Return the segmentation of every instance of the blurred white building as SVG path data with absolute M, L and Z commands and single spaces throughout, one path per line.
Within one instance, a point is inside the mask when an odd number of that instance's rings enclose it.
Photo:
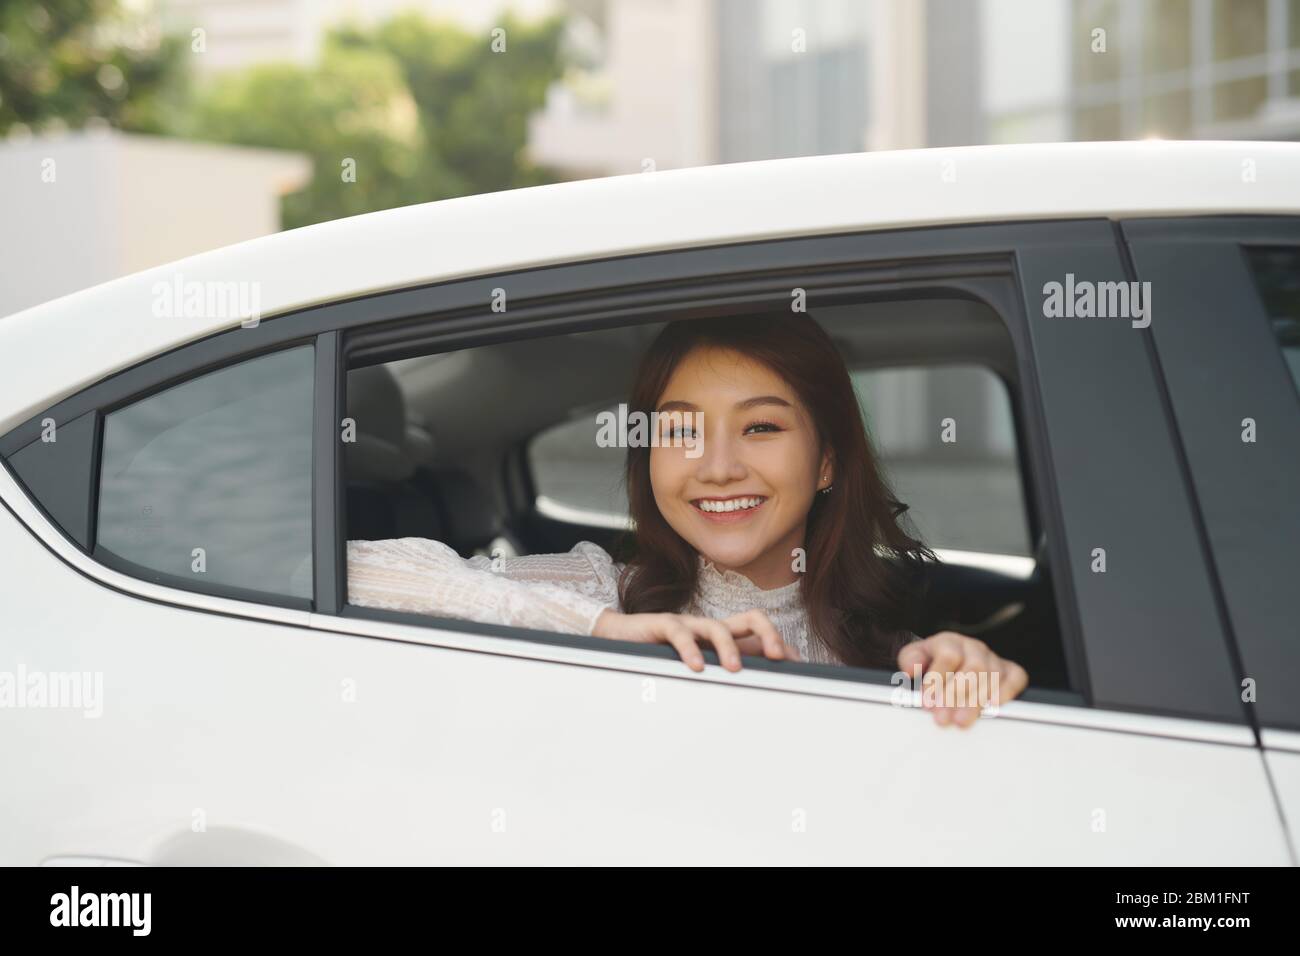
M 546 108 L 532 119 L 529 130 L 529 151 L 534 160 L 575 178 L 704 165 L 717 162 L 718 89 L 716 41 L 713 0 L 610 0 L 596 4 L 575 5 L 569 12 L 574 19 L 570 32 L 583 42 L 578 59 L 587 61 L 550 89 Z
M 224 245 L 279 231 L 281 195 L 304 187 L 310 176 L 310 162 L 301 155 L 280 151 L 194 143 L 97 129 L 79 133 L 0 141 L 0 209 L 4 210 L 5 228 L 0 229 L 0 316 L 127 274 Z
M 1140 139 L 1300 139 L 1300 0 L 982 0 L 980 35 L 982 71 L 987 94 L 984 105 L 988 142 Z
M 572 0 L 566 5 L 580 37 L 594 37 L 583 49 L 587 61 L 552 89 L 546 109 L 530 125 L 530 149 L 536 159 L 576 177 L 657 169 L 772 158 L 979 141 L 978 6 L 964 0 Z

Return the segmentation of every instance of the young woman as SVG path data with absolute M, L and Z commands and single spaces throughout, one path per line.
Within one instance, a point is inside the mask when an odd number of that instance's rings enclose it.
M 1023 668 L 997 657 L 979 640 L 946 631 L 920 640 L 906 628 L 919 568 L 934 556 L 898 523 L 906 508 L 892 495 L 876 464 L 847 369 L 826 332 L 808 316 L 781 314 L 672 322 L 666 326 L 642 359 L 628 408 L 660 422 L 659 441 L 629 443 L 625 473 L 630 513 L 635 523 L 634 554 L 625 565 L 588 541 L 565 553 L 465 560 L 441 542 L 414 538 L 348 543 L 348 600 L 361 605 L 624 640 L 671 644 L 692 670 L 704 669 L 700 643 L 711 643 L 725 669 L 740 670 L 742 654 L 923 672 L 941 693 L 959 674 L 996 675 L 997 704 L 1018 695 L 1028 682 Z M 970 726 L 980 708 L 934 706 L 935 721 Z

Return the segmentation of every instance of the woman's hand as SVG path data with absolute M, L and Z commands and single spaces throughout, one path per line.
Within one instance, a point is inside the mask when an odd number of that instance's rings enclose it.
M 997 657 L 984 642 L 955 632 L 945 631 L 907 645 L 898 653 L 898 668 L 911 676 L 921 671 L 923 676 L 917 689 L 921 690 L 923 706 L 933 709 L 936 722 L 945 726 L 952 722 L 965 729 L 974 723 L 984 705 L 996 706 L 1017 696 L 1028 685 L 1028 674 L 1019 664 Z
M 699 642 L 707 642 L 713 646 L 723 667 L 732 672 L 741 670 L 741 654 L 761 655 L 777 660 L 800 660 L 797 651 L 784 643 L 775 627 L 761 610 L 752 610 L 720 620 L 697 616 L 665 613 L 629 614 L 606 610 L 597 619 L 592 631 L 594 636 L 632 642 L 669 644 L 675 648 L 683 661 L 694 671 L 702 671 L 705 663 Z

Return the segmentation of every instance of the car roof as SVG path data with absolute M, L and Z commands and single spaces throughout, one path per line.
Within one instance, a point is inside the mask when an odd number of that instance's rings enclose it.
M 1042 219 L 1219 214 L 1300 214 L 1300 143 L 1142 141 L 963 147 L 833 155 L 634 174 L 477 195 L 373 213 L 274 234 L 127 276 L 0 319 L 0 434 L 92 382 L 180 345 L 240 324 L 238 316 L 154 317 L 157 284 L 255 282 L 263 319 L 325 302 L 465 277 L 637 253 L 785 237 L 961 223 Z

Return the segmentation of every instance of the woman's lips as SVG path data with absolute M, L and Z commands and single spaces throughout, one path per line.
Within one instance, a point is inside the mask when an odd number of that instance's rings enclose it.
M 744 521 L 760 511 L 768 499 L 764 496 L 756 496 L 738 495 L 725 498 L 704 498 L 692 500 L 691 504 L 702 518 L 715 523 L 734 523 Z

